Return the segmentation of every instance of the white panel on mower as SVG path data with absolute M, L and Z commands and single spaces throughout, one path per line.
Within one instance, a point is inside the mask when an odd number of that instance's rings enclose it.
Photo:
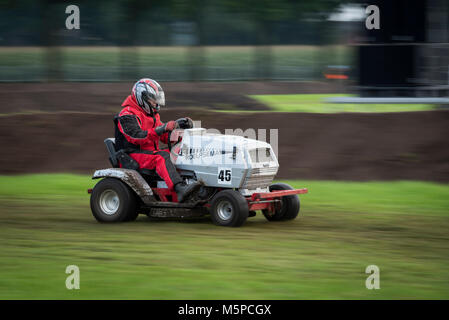
M 257 191 L 267 191 L 268 187 L 271 183 L 278 170 L 279 165 L 276 157 L 271 147 L 268 143 L 238 136 L 207 133 L 206 129 L 202 128 L 184 129 L 182 142 L 177 147 L 179 154 L 172 159 L 178 169 L 189 170 L 194 172 L 198 180 L 202 181 L 207 186 L 239 189 L 243 195 L 249 195 Z

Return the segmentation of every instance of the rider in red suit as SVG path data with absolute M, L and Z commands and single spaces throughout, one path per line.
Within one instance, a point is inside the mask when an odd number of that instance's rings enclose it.
M 169 151 L 159 149 L 159 140 L 166 144 L 168 143 L 168 132 L 174 130 L 179 124 L 183 124 L 185 129 L 193 126 L 191 118 L 181 119 L 174 121 L 169 121 L 165 124 L 161 122 L 159 113 L 160 107 L 165 105 L 165 97 L 162 87 L 155 81 L 151 79 L 140 79 L 133 87 L 131 95 L 126 98 L 122 105 L 123 108 L 115 120 L 116 126 L 116 149 L 124 151 L 139 164 L 140 169 L 155 169 L 157 173 L 166 183 L 169 189 L 175 190 L 177 194 L 179 203 L 185 200 L 186 196 L 196 190 L 201 185 L 197 182 L 187 185 L 184 183 L 170 159 Z

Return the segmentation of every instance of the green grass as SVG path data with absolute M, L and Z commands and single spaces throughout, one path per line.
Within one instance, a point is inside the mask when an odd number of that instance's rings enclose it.
M 435 109 L 432 105 L 422 104 L 354 104 L 326 103 L 323 99 L 334 97 L 350 96 L 351 95 L 339 94 L 285 94 L 281 95 L 251 95 L 250 97 L 270 107 L 272 110 L 280 112 L 296 112 L 319 113 L 330 113 L 353 112 L 367 112 L 371 113 L 384 112 L 399 112 L 422 111 L 426 111 Z
M 223 228 L 212 225 L 207 218 L 194 221 L 150 221 L 143 215 L 136 222 L 120 224 L 99 224 L 91 217 L 87 189 L 95 183 L 87 176 L 56 174 L 41 175 L 0 176 L 0 299 L 47 299 L 51 298 L 70 299 L 295 299 L 398 299 L 402 298 L 449 299 L 449 185 L 420 182 L 371 182 L 289 181 L 294 187 L 309 187 L 310 193 L 302 196 L 301 218 L 283 223 L 268 222 L 260 215 L 249 219 L 242 228 Z M 81 274 L 81 289 L 68 291 L 65 287 L 65 267 L 72 264 L 79 265 Z M 366 290 L 364 269 L 372 263 L 380 267 L 380 290 Z
M 274 66 L 302 66 L 316 63 L 341 64 L 351 64 L 352 50 L 348 47 L 341 46 L 329 47 L 307 46 L 271 46 Z M 121 62 L 120 57 L 121 51 L 119 47 L 61 47 L 61 54 L 64 63 L 70 65 L 99 66 L 118 66 Z M 190 51 L 189 47 L 174 46 L 170 47 L 156 47 L 136 47 L 137 60 L 127 61 L 132 65 L 137 63 L 143 66 L 184 66 L 190 63 L 190 55 L 198 56 L 198 51 Z M 206 66 L 246 66 L 254 63 L 255 53 L 255 47 L 249 46 L 204 46 L 202 53 L 205 58 L 204 62 Z M 2 47 L 0 51 L 0 66 L 20 66 L 39 65 L 45 62 L 45 48 L 39 47 Z
M 227 81 L 259 78 L 260 68 L 255 61 L 270 61 L 272 79 L 309 80 L 324 79 L 322 73 L 327 65 L 352 65 L 354 49 L 346 46 L 329 46 L 289 45 L 287 46 L 272 46 L 267 50 L 252 46 L 215 46 L 193 47 L 183 46 L 121 47 L 82 47 L 74 46 L 56 47 L 51 56 L 47 56 L 47 50 L 43 47 L 6 47 L 0 48 L 0 80 L 7 81 L 41 81 L 47 78 L 47 64 L 49 60 L 59 62 L 52 67 L 59 66 L 65 80 L 70 81 L 88 80 L 115 81 L 122 79 L 122 71 L 144 73 L 151 73 L 155 77 L 165 81 L 180 81 L 190 79 L 191 71 L 199 72 L 202 80 L 223 80 Z

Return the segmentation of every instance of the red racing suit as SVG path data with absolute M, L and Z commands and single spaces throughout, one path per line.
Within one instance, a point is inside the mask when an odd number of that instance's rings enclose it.
M 158 135 L 156 128 L 163 125 L 157 112 L 152 115 L 147 114 L 137 103 L 134 98 L 130 95 L 125 100 L 122 105 L 123 108 L 115 119 L 116 127 L 115 133 L 116 141 L 116 149 L 119 150 L 123 149 L 127 153 L 138 163 L 141 169 L 155 169 L 157 174 L 166 182 L 168 188 L 172 189 L 178 183 L 183 181 L 179 175 L 170 159 L 170 155 L 168 150 L 159 150 L 159 140 L 167 144 L 168 136 L 168 131 Z

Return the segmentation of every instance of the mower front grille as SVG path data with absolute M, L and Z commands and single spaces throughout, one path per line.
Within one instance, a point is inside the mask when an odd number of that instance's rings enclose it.
M 253 168 L 250 172 L 242 186 L 243 189 L 253 190 L 259 188 L 265 188 L 269 186 L 273 180 L 277 172 L 278 168 L 276 167 L 268 167 L 266 168 Z
M 264 162 L 268 162 L 273 160 L 273 157 L 272 159 L 270 148 L 255 148 L 257 149 L 253 149 L 249 150 L 249 152 L 250 158 L 253 163 Z

